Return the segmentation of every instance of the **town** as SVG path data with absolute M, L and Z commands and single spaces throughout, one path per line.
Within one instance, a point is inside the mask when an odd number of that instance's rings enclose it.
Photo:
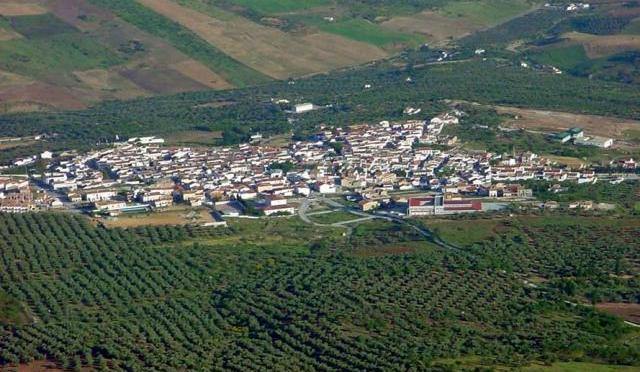
M 226 147 L 195 148 L 166 146 L 164 139 L 151 136 L 130 139 L 107 148 L 80 154 L 54 157 L 50 151 L 41 155 L 49 161 L 46 170 L 23 179 L 7 177 L 0 184 L 0 211 L 21 212 L 39 209 L 75 209 L 101 218 L 140 212 L 162 211 L 175 205 L 211 208 L 219 223 L 229 216 L 278 216 L 295 214 L 304 199 L 327 196 L 342 198 L 354 208 L 363 212 L 377 211 L 398 216 L 410 216 L 481 212 L 506 206 L 506 202 L 535 200 L 532 190 L 521 185 L 524 180 L 544 180 L 556 182 L 596 183 L 600 177 L 592 168 L 574 169 L 561 166 L 533 153 L 496 154 L 482 151 L 471 152 L 455 146 L 456 138 L 441 134 L 446 126 L 458 124 L 464 112 L 454 109 L 427 120 L 383 121 L 378 123 L 331 129 L 323 128 L 307 141 L 292 142 L 282 147 L 263 145 L 261 134 L 253 135 L 250 143 Z M 574 129 L 558 136 L 564 141 L 566 136 L 582 137 L 582 131 Z M 628 169 L 637 167 L 632 158 L 621 164 Z

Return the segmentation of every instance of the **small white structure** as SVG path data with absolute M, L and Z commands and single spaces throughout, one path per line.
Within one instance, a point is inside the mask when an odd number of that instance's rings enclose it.
M 294 106 L 293 112 L 297 114 L 308 112 L 314 110 L 315 108 L 314 104 L 310 103 L 301 103 L 303 104 L 298 104 Z
M 579 145 L 591 146 L 595 146 L 601 148 L 610 148 L 613 144 L 613 139 L 611 138 L 599 137 L 593 136 L 591 137 L 582 137 L 574 139 L 574 144 Z
M 49 151 L 45 151 L 40 155 L 41 159 L 52 159 L 53 157 L 53 153 Z
M 333 194 L 338 192 L 337 185 L 328 183 L 319 183 L 317 187 L 319 193 L 324 194 Z

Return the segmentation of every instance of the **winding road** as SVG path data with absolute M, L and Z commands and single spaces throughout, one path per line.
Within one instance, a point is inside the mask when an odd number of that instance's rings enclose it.
M 392 222 L 403 224 L 410 227 L 421 235 L 427 240 L 437 245 L 442 248 L 456 252 L 461 254 L 468 255 L 469 253 L 458 247 L 444 241 L 427 229 L 409 222 L 408 220 L 395 216 L 364 212 L 348 207 L 329 198 L 321 196 L 315 197 L 305 198 L 301 204 L 298 210 L 299 217 L 306 223 L 318 226 L 328 226 L 346 228 L 348 236 L 352 233 L 352 227 L 348 224 L 360 222 L 372 219 L 381 219 Z M 324 224 L 313 221 L 309 218 L 308 209 L 313 202 L 320 202 L 335 208 L 334 210 L 340 210 L 345 211 L 360 217 L 354 220 L 344 221 L 328 224 Z M 328 213 L 331 211 L 323 211 L 323 213 Z

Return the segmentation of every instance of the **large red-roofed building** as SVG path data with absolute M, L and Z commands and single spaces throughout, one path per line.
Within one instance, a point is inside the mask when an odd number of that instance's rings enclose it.
M 436 215 L 441 214 L 467 213 L 474 212 L 482 211 L 482 202 L 478 200 L 471 200 L 467 199 L 457 200 L 445 200 L 444 195 L 437 195 L 418 198 L 409 198 L 407 214 L 411 216 Z

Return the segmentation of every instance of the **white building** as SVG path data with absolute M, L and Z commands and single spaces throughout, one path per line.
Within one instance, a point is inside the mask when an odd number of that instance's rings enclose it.
M 298 114 L 311 111 L 315 109 L 315 106 L 311 103 L 303 103 L 301 104 L 295 104 L 293 112 L 297 114 Z

